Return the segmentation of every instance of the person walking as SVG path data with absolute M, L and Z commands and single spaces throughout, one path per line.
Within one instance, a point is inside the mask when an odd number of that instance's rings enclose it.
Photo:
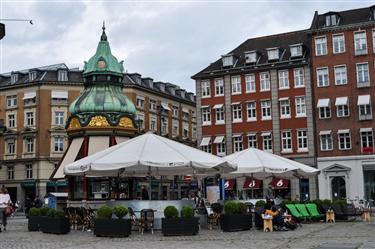
M 11 206 L 12 202 L 7 190 L 5 187 L 2 187 L 0 191 L 0 221 L 2 225 L 3 230 L 6 231 L 7 221 L 7 215 L 5 214 L 5 210 L 6 208 Z M 1 225 L 0 227 L 0 233 L 1 231 Z

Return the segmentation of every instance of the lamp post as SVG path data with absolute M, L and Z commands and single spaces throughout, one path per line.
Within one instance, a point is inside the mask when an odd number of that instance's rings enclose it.
M 143 123 L 143 120 L 138 117 L 139 118 L 135 119 L 135 122 L 137 126 L 138 130 L 138 134 L 142 133 L 141 132 L 141 128 Z

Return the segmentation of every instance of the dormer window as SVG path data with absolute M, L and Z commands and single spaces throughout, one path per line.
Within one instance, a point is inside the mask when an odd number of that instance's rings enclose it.
M 29 73 L 29 81 L 34 81 L 36 78 L 36 72 L 34 71 L 30 72 Z
M 256 63 L 258 58 L 257 52 L 255 51 L 248 51 L 250 52 L 245 52 L 245 57 L 246 63 Z
M 294 45 L 291 45 L 290 47 L 290 51 L 291 57 L 301 57 L 302 55 L 303 50 L 302 45 L 303 44 L 298 44 Z
M 332 15 L 327 15 L 326 18 L 326 27 L 335 26 L 338 24 L 338 15 L 334 14 L 330 14 Z
M 233 66 L 234 62 L 234 60 L 233 55 L 223 55 L 222 58 L 223 67 L 226 67 Z
M 11 84 L 15 84 L 18 80 L 18 74 L 12 74 L 11 77 Z
M 279 58 L 279 49 L 277 48 L 273 48 L 271 49 L 267 49 L 268 60 L 270 61 L 274 60 L 278 60 Z
M 58 73 L 58 81 L 68 81 L 68 72 L 64 70 L 59 70 Z

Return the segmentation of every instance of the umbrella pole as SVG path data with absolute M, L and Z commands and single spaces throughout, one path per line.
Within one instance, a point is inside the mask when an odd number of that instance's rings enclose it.
M 251 199 L 254 199 L 254 190 L 252 187 L 251 192 Z M 253 173 L 251 173 L 251 181 L 253 181 Z
M 148 172 L 149 176 L 149 200 L 151 200 L 152 191 L 151 184 L 152 181 L 151 176 L 151 169 L 149 166 L 149 174 Z

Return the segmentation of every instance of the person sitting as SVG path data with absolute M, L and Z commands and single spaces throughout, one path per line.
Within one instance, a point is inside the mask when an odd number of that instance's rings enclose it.
M 273 223 L 275 230 L 284 231 L 288 231 L 288 230 L 285 226 L 284 220 L 282 216 L 281 208 L 277 209 L 275 206 L 272 206 L 268 204 L 266 207 L 265 214 L 267 215 L 271 215 L 273 218 Z

